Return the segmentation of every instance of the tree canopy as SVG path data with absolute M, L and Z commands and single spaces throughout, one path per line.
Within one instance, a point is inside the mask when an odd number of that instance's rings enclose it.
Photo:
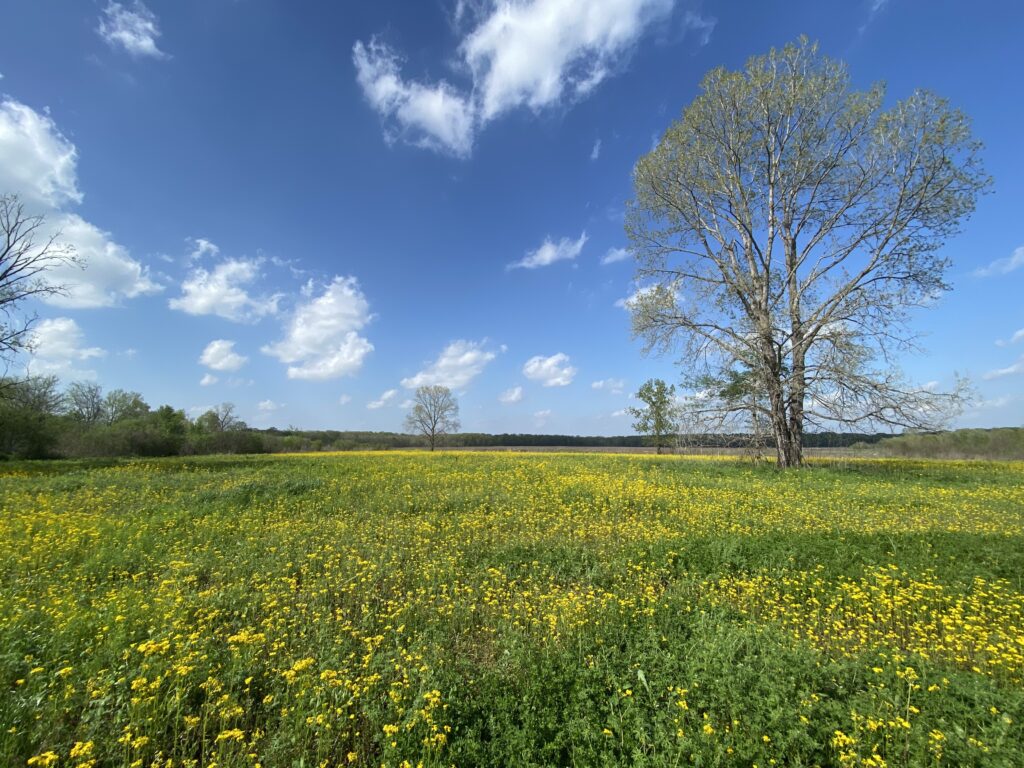
M 413 434 L 423 435 L 432 451 L 436 448 L 438 441 L 446 435 L 457 432 L 461 426 L 458 420 L 458 405 L 449 388 L 437 385 L 419 387 L 415 392 L 413 405 L 405 421 L 405 428 Z
M 893 362 L 893 353 L 913 348 L 916 340 L 907 323 L 911 308 L 930 305 L 949 287 L 944 277 L 950 263 L 939 249 L 973 211 L 977 197 L 989 184 L 967 116 L 936 95 L 921 90 L 887 108 L 883 85 L 854 91 L 845 64 L 820 54 L 816 45 L 804 40 L 750 59 L 743 71 L 711 70 L 702 81 L 701 92 L 634 170 L 635 197 L 629 205 L 626 227 L 637 262 L 638 295 L 630 302 L 634 330 L 651 349 L 680 351 L 686 379 L 699 396 L 690 401 L 694 410 L 727 423 L 763 418 L 775 441 L 780 466 L 801 464 L 804 428 L 936 427 L 954 411 L 964 394 L 958 386 L 945 393 L 908 383 Z

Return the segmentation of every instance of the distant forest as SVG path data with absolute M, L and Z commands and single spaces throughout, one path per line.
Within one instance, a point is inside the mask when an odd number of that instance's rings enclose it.
M 234 406 L 226 402 L 194 418 L 168 404 L 153 409 L 139 393 L 119 390 L 104 393 L 95 383 L 75 382 L 64 388 L 54 376 L 0 379 L 0 459 L 23 459 L 193 455 L 219 453 L 270 453 L 315 451 L 382 450 L 422 447 L 423 438 L 403 433 L 331 430 L 263 429 L 252 428 L 236 416 Z M 461 433 L 445 437 L 443 448 L 476 448 L 495 447 L 638 448 L 650 445 L 650 438 L 638 435 L 602 436 Z M 886 434 L 812 433 L 806 436 L 807 447 L 839 448 L 879 442 Z M 750 446 L 750 435 L 712 435 L 680 436 L 679 445 L 687 449 Z
M 423 447 L 423 437 L 393 432 L 251 428 L 234 414 L 234 407 L 227 402 L 193 418 L 167 404 L 154 409 L 138 393 L 114 390 L 104 394 L 96 384 L 78 382 L 63 389 L 53 376 L 16 380 L 0 378 L 0 459 L 26 459 L 197 455 L 405 449 Z M 907 434 L 836 432 L 806 433 L 803 445 L 810 448 L 864 448 L 874 455 L 946 458 L 1024 459 L 1024 427 Z M 651 446 L 651 438 L 639 435 L 596 436 L 508 433 L 460 433 L 445 437 L 442 448 L 572 448 L 631 449 Z M 751 447 L 754 437 L 743 434 L 678 435 L 677 451 Z M 761 447 L 769 454 L 774 447 L 766 440 Z

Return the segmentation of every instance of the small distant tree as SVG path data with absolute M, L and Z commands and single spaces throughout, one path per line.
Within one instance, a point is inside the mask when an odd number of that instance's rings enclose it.
M 150 407 L 145 401 L 140 393 L 116 389 L 108 393 L 103 402 L 103 412 L 106 423 L 111 425 L 120 421 L 139 418 L 149 413 Z
M 678 431 L 678 417 L 675 399 L 675 385 L 668 386 L 662 379 L 650 379 L 641 386 L 635 397 L 644 403 L 643 408 L 629 407 L 629 413 L 636 419 L 632 427 L 639 433 L 649 435 L 659 455 L 663 448 L 671 446 Z
M 59 233 L 43 238 L 44 217 L 28 215 L 16 194 L 0 195 L 0 362 L 9 364 L 17 353 L 29 346 L 30 329 L 34 316 L 23 317 L 16 312 L 23 301 L 32 297 L 43 297 L 63 293 L 63 287 L 43 279 L 43 273 L 52 268 L 77 262 L 73 248 L 59 242 Z M 8 386 L 15 380 L 6 379 Z
M 104 401 L 101 387 L 97 383 L 80 381 L 71 383 L 65 392 L 66 409 L 67 415 L 79 422 L 90 425 L 98 423 L 104 418 Z
M 435 449 L 436 445 L 443 436 L 457 432 L 461 426 L 458 420 L 458 404 L 449 388 L 438 385 L 420 387 L 416 390 L 413 406 L 406 418 L 405 425 L 406 430 L 414 434 L 422 435 L 427 441 L 431 451 Z
M 196 425 L 200 430 L 210 433 L 220 433 L 247 428 L 245 424 L 235 414 L 235 405 L 229 402 L 225 402 L 207 411 L 197 418 Z

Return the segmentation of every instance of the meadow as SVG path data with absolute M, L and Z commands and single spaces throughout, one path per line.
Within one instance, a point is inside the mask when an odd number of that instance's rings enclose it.
M 593 454 L 387 453 L 0 464 L 0 766 L 176 768 L 387 766 L 1019 766 L 1024 744 L 1024 463 L 887 460 L 814 461 L 806 470 L 782 473 L 735 459 Z

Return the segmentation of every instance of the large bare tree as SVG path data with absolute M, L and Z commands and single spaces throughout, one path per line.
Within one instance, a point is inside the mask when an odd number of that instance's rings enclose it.
M 635 331 L 652 349 L 681 351 L 687 381 L 699 392 L 698 407 L 712 415 L 765 420 L 775 439 L 779 466 L 802 464 L 802 435 L 808 426 L 934 427 L 953 413 L 964 392 L 958 387 L 944 394 L 906 382 L 892 356 L 916 345 L 907 323 L 910 308 L 930 304 L 949 287 L 944 278 L 949 262 L 938 250 L 973 211 L 978 194 L 989 184 L 967 117 L 933 94 L 921 90 L 885 109 L 883 85 L 852 91 L 846 68 L 805 39 L 751 60 L 740 73 L 717 68 L 705 76 L 698 96 L 636 167 L 626 227 L 637 260 L 640 289 L 630 303 Z
M 458 404 L 449 388 L 439 385 L 417 387 L 413 401 L 413 405 L 405 420 L 405 427 L 410 433 L 421 435 L 426 439 L 431 451 L 435 450 L 438 441 L 446 435 L 457 432 L 461 426 L 458 420 Z
M 44 217 L 29 215 L 17 195 L 3 193 L 0 197 L 0 364 L 8 365 L 17 353 L 29 346 L 31 325 L 35 316 L 21 314 L 21 304 L 29 298 L 50 296 L 64 292 L 63 287 L 43 279 L 43 273 L 52 268 L 76 262 L 74 248 L 59 241 L 60 234 L 45 235 Z

